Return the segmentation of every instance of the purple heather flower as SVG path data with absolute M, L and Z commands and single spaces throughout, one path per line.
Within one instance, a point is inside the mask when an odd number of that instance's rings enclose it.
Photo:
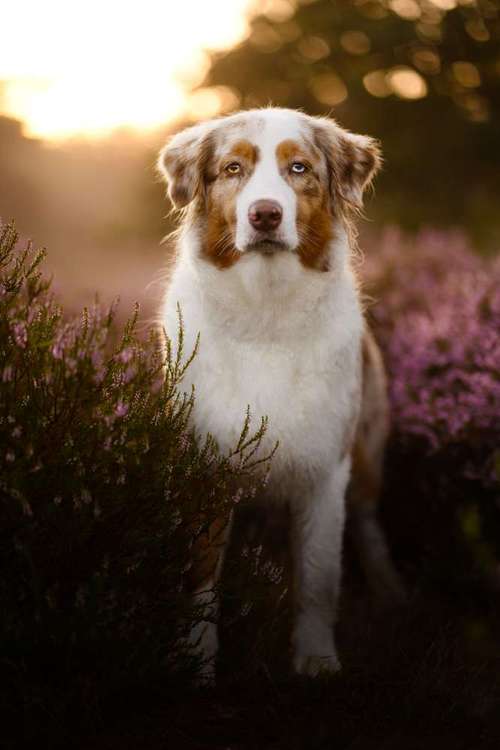
M 21 348 L 25 348 L 27 341 L 27 330 L 26 325 L 22 322 L 16 322 L 12 328 L 12 333 L 15 341 L 17 345 Z
M 130 383 L 133 378 L 135 377 L 136 373 L 136 369 L 135 367 L 131 365 L 131 366 L 127 367 L 124 373 L 123 374 L 123 380 L 124 384 L 126 384 Z
M 55 359 L 63 359 L 64 353 L 74 345 L 76 336 L 76 331 L 72 325 L 67 325 L 61 330 L 59 332 L 51 350 L 52 354 Z
M 393 228 L 383 236 L 376 253 L 370 254 L 364 269 L 368 284 L 374 285 L 380 302 L 374 310 L 390 376 L 389 383 L 395 429 L 401 434 L 413 434 L 423 437 L 432 451 L 452 442 L 483 440 L 485 460 L 500 437 L 500 261 L 486 261 L 469 249 L 465 236 L 457 232 L 424 231 L 411 242 Z
M 133 355 L 133 350 L 131 347 L 127 347 L 121 351 L 118 355 L 118 360 L 125 364 L 129 362 L 132 359 Z
M 62 359 L 64 352 L 64 348 L 61 341 L 59 339 L 53 346 L 51 350 L 52 354 L 55 359 Z
M 127 404 L 126 404 L 121 401 L 119 401 L 116 406 L 115 412 L 116 416 L 121 417 L 125 416 L 128 412 L 129 408 Z

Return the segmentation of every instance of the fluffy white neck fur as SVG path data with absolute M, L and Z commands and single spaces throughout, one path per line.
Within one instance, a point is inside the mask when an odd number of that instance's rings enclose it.
M 254 252 L 243 255 L 234 266 L 222 270 L 200 257 L 199 250 L 201 227 L 186 225 L 179 238 L 179 255 L 177 272 L 190 284 L 180 284 L 202 314 L 204 327 L 224 327 L 226 336 L 234 336 L 239 340 L 250 339 L 263 343 L 264 341 L 316 336 L 322 320 L 330 326 L 345 313 L 352 315 L 353 307 L 357 308 L 356 283 L 351 268 L 349 243 L 344 228 L 338 230 L 330 248 L 330 271 L 322 273 L 304 268 L 294 253 L 284 251 L 268 257 Z M 184 300 L 178 299 L 182 307 Z

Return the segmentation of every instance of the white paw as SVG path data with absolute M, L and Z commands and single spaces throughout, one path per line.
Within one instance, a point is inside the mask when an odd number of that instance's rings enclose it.
M 207 688 L 214 687 L 216 683 L 216 679 L 215 666 L 214 662 L 209 662 L 203 664 L 197 673 L 193 680 L 194 686 L 202 688 Z
M 292 637 L 293 651 L 293 666 L 296 673 L 313 677 L 323 674 L 332 674 L 337 672 L 342 668 L 337 654 L 333 636 L 333 626 L 326 620 L 321 617 L 311 615 L 303 612 L 297 619 Z
M 332 653 L 323 656 L 315 654 L 296 654 L 293 661 L 294 670 L 298 674 L 305 675 L 311 677 L 316 677 L 320 675 L 327 675 L 336 673 L 341 670 L 341 664 L 336 654 Z
M 195 680 L 196 684 L 202 686 L 209 686 L 215 684 L 215 665 L 218 649 L 218 643 L 217 626 L 213 623 L 205 621 L 201 621 L 192 628 L 188 637 L 186 644 L 189 648 L 201 661 L 201 665 Z

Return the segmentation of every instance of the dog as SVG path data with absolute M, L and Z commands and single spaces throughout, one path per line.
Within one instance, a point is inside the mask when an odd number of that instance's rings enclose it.
M 333 635 L 341 577 L 342 540 L 346 513 L 346 496 L 353 466 L 348 505 L 353 519 L 354 539 L 371 586 L 379 596 L 400 596 L 402 588 L 376 517 L 376 503 L 381 481 L 383 454 L 389 426 L 385 376 L 380 352 L 364 321 L 363 306 L 353 264 L 355 244 L 353 217 L 361 208 L 363 194 L 381 165 L 379 145 L 369 136 L 351 134 L 333 120 L 279 107 L 240 112 L 196 125 L 174 135 L 162 150 L 157 164 L 174 207 L 183 210 L 181 227 L 176 236 L 176 257 L 161 313 L 161 322 L 175 345 L 180 305 L 186 348 L 191 349 L 200 333 L 199 350 L 183 379 L 187 388 L 196 387 L 192 424 L 198 434 L 211 433 L 222 451 L 230 451 L 239 439 L 247 405 L 255 418 L 268 417 L 268 428 L 259 449 L 264 456 L 279 440 L 260 503 L 286 505 L 290 514 L 293 567 L 294 619 L 292 638 L 294 672 L 311 676 L 339 671 L 340 663 Z M 206 660 L 206 676 L 213 679 L 217 642 L 215 586 L 230 525 L 220 520 L 197 545 L 205 551 L 201 565 L 195 558 L 190 572 L 192 595 L 206 607 L 207 619 L 194 627 L 190 640 Z

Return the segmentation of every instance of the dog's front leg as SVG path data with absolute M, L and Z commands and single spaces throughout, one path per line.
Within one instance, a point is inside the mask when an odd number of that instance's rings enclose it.
M 292 503 L 292 532 L 291 537 L 294 574 L 294 595 L 295 617 L 292 638 L 294 670 L 299 673 L 314 676 L 321 672 L 334 672 L 341 669 L 335 646 L 333 628 L 335 622 L 341 575 L 342 542 L 345 514 L 345 494 L 350 472 L 350 460 L 346 459 L 335 468 L 329 477 L 317 485 L 307 497 L 303 497 Z
M 232 513 L 229 519 L 223 518 L 214 520 L 205 532 L 198 536 L 193 546 L 191 566 L 186 577 L 186 588 L 190 591 L 194 605 L 199 609 L 199 617 L 192 627 L 186 643 L 202 660 L 201 669 L 197 679 L 201 683 L 212 683 L 215 678 L 215 664 L 218 648 L 217 620 L 219 613 L 219 597 L 216 589 L 222 566 L 226 547 L 232 524 Z

